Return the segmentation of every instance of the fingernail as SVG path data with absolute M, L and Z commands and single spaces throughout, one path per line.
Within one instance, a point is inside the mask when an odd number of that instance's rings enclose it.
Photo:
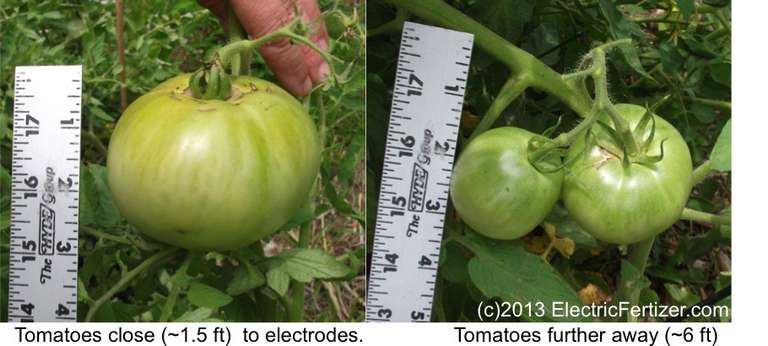
M 318 76 L 319 76 L 321 80 L 323 80 L 328 77 L 328 76 L 330 73 L 330 68 L 327 62 L 323 62 L 318 68 Z
M 316 43 L 318 47 L 324 50 L 327 50 L 328 48 L 328 43 L 327 39 L 323 38 L 319 40 L 318 39 L 317 43 Z
M 305 93 L 309 93 L 309 92 L 312 88 L 313 84 L 311 78 L 308 76 L 307 76 L 303 84 L 303 89 Z

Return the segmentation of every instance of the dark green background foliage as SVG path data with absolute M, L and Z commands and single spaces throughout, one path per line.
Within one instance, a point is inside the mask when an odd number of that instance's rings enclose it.
M 560 73 L 572 72 L 593 44 L 631 37 L 636 45 L 614 50 L 608 55 L 609 91 L 614 102 L 652 105 L 661 101 L 657 113 L 673 124 L 688 142 L 695 166 L 707 159 L 722 131 L 728 137 L 712 155 L 712 160 L 726 162 L 717 170 L 730 171 L 730 130 L 723 131 L 730 119 L 731 65 L 730 1 L 625 1 L 591 0 L 568 1 L 550 0 L 462 0 L 447 2 L 538 58 Z M 496 242 L 469 233 L 462 243 L 444 240 L 433 320 L 476 320 L 477 301 L 495 297 L 508 301 L 574 301 L 578 292 L 592 283 L 608 298 L 615 293 L 622 268 L 622 249 L 599 244 L 571 221 L 562 207 L 556 206 L 547 221 L 556 227 L 558 236 L 575 240 L 576 251 L 570 259 L 557 254 L 546 263 L 533 254 L 536 242 L 544 237 L 539 229 L 522 241 Z M 705 226 L 682 220 L 657 238 L 646 272 L 648 278 L 636 283 L 642 287 L 641 303 L 656 301 L 666 304 L 694 305 L 730 284 L 730 227 Z M 368 178 L 368 240 L 372 240 L 379 183 L 400 30 L 379 31 L 375 28 L 395 18 L 395 8 L 382 1 L 371 1 L 368 12 L 369 30 L 377 34 L 368 40 Z M 580 119 L 552 96 L 529 89 L 504 111 L 494 126 L 512 125 L 540 133 L 562 119 L 561 131 L 569 131 Z M 462 123 L 462 135 L 467 137 L 509 76 L 506 67 L 476 47 L 473 54 Z M 714 213 L 730 212 L 730 173 L 717 173 L 694 188 L 688 207 Z M 445 233 L 464 229 L 450 208 Z M 730 297 L 713 303 L 730 306 Z M 520 251 L 524 245 L 531 251 Z
M 326 90 L 317 90 L 303 100 L 322 132 L 324 145 L 322 170 L 312 208 L 303 208 L 284 229 L 293 229 L 238 251 L 189 255 L 189 271 L 174 275 L 187 255 L 178 250 L 141 272 L 96 312 L 94 321 L 157 321 L 164 307 L 170 307 L 169 320 L 218 320 L 241 321 L 287 319 L 286 313 L 279 301 L 287 302 L 294 287 L 305 292 L 298 298 L 307 320 L 360 320 L 362 316 L 363 273 L 361 267 L 363 237 L 361 208 L 364 106 L 364 49 L 363 4 L 344 0 L 321 0 L 331 39 L 330 43 L 340 81 Z M 11 131 L 14 65 L 83 64 L 82 139 L 78 317 L 81 321 L 93 303 L 128 273 L 164 246 L 144 238 L 122 219 L 112 200 L 106 181 L 106 150 L 112 130 L 120 115 L 119 74 L 122 68 L 118 62 L 115 28 L 116 20 L 114 3 L 99 1 L 40 1 L 6 0 L 0 6 L 0 147 L 2 157 L 0 215 L 2 293 L 0 299 L 2 321 L 6 320 L 8 255 Z M 128 99 L 129 103 L 169 77 L 200 68 L 218 47 L 226 43 L 226 37 L 215 17 L 193 1 L 132 0 L 124 2 L 124 29 Z M 296 227 L 302 223 L 311 228 L 310 249 L 296 249 Z M 251 74 L 270 80 L 275 79 L 257 57 Z M 179 294 L 175 301 L 168 302 L 174 290 Z M 311 284 L 291 286 L 298 280 Z

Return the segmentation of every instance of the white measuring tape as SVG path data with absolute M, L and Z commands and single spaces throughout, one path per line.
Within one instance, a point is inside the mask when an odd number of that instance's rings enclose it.
M 371 321 L 430 321 L 440 248 L 465 88 L 474 37 L 470 34 L 409 22 L 405 22 L 403 30 L 386 145 L 378 207 L 366 308 L 366 320 Z
M 78 252 L 78 221 L 81 111 L 81 66 L 18 66 L 15 72 L 14 86 L 15 90 L 13 134 L 11 223 L 8 316 L 11 322 L 47 321 L 76 321 Z

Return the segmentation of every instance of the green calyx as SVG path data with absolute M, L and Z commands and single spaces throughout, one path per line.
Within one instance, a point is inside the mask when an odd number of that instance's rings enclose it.
M 291 42 L 305 45 L 320 55 L 330 68 L 328 79 L 333 82 L 336 77 L 332 56 L 327 52 L 319 47 L 306 36 L 310 34 L 310 30 L 299 16 L 284 26 L 254 40 L 244 39 L 245 35 L 239 22 L 234 14 L 230 12 L 229 25 L 230 43 L 218 49 L 212 58 L 208 66 L 194 73 L 190 78 L 189 89 L 193 97 L 200 99 L 209 100 L 215 99 L 224 100 L 228 99 L 231 95 L 232 78 L 250 74 L 251 53 L 258 47 L 278 38 L 285 38 L 291 40 Z
M 191 75 L 189 86 L 192 96 L 199 99 L 209 100 L 214 99 L 225 100 L 229 98 L 231 94 L 231 78 L 221 66 L 220 64 L 215 63 L 209 68 L 199 70 Z
M 579 66 L 580 70 L 562 76 L 562 80 L 580 83 L 586 90 L 586 78 L 592 78 L 594 86 L 594 98 L 591 108 L 584 119 L 574 128 L 551 139 L 548 137 L 560 123 L 560 121 L 553 127 L 544 132 L 543 137 L 533 138 L 528 147 L 528 156 L 530 163 L 542 172 L 550 172 L 567 166 L 567 162 L 557 168 L 547 167 L 543 163 L 552 155 L 565 156 L 566 148 L 572 144 L 579 136 L 590 132 L 594 124 L 606 124 L 598 120 L 602 114 L 608 114 L 613 125 L 609 132 L 610 137 L 615 139 L 615 147 L 621 148 L 622 152 L 633 154 L 638 151 L 638 142 L 635 135 L 624 118 L 615 108 L 611 102 L 608 94 L 607 81 L 606 51 L 619 45 L 631 44 L 631 39 L 623 39 L 606 43 L 593 48 L 582 60 Z M 650 143 L 653 138 L 651 133 L 651 138 L 646 141 Z M 644 129 L 636 131 L 645 133 Z
M 648 153 L 652 152 L 656 152 L 653 144 L 656 136 L 656 122 L 654 114 L 655 106 L 650 108 L 646 106 L 645 111 L 640 121 L 632 129 L 627 125 L 626 131 L 622 133 L 618 130 L 615 122 L 611 125 L 601 120 L 597 120 L 595 126 L 597 127 L 589 130 L 586 135 L 587 141 L 597 145 L 614 156 L 622 159 L 623 166 L 627 168 L 633 164 L 639 164 L 647 166 L 651 166 L 664 158 L 664 143 L 667 139 L 662 139 L 658 144 L 658 154 L 654 155 Z M 610 118 L 620 117 L 623 121 L 623 116 L 611 106 L 617 115 Z M 601 133 L 605 135 L 593 135 L 593 131 Z

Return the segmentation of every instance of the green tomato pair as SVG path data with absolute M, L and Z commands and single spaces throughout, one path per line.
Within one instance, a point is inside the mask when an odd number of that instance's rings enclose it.
M 589 136 L 580 136 L 571 146 L 566 157 L 567 167 L 561 169 L 543 170 L 532 165 L 528 159 L 528 143 L 537 135 L 522 129 L 511 127 L 497 128 L 486 132 L 474 139 L 462 153 L 455 166 L 451 189 L 452 200 L 459 215 L 471 228 L 488 237 L 505 240 L 516 239 L 528 233 L 542 222 L 560 197 L 571 216 L 581 227 L 598 239 L 609 243 L 626 245 L 649 238 L 667 229 L 679 219 L 692 187 L 692 166 L 689 148 L 675 127 L 654 114 L 655 132 L 651 137 L 651 126 L 638 134 L 640 138 L 651 138 L 646 155 L 660 158 L 654 162 L 633 162 L 625 165 L 623 156 L 603 144 L 609 142 L 611 133 L 596 125 Z M 633 130 L 640 124 L 647 110 L 643 107 L 629 104 L 614 105 Z M 550 155 L 542 163 L 555 167 L 562 164 L 559 158 Z M 606 116 L 602 118 L 607 123 L 611 122 Z

